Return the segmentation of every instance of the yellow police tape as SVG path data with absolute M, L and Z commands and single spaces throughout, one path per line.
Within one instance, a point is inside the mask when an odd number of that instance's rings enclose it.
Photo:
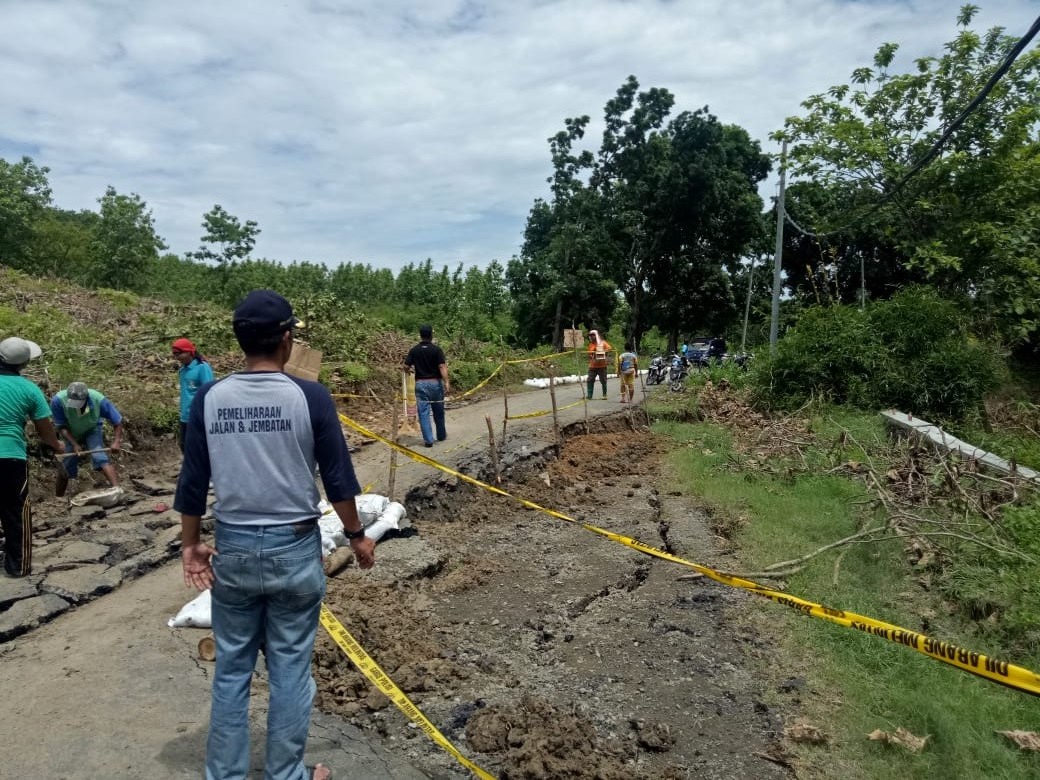
M 541 410 L 533 412 L 516 415 L 510 415 L 505 418 L 509 420 L 515 420 L 543 416 L 552 413 L 551 409 L 546 410 Z M 581 404 L 585 400 L 583 399 L 557 408 L 557 411 L 561 411 Z
M 614 533 L 512 495 L 501 489 L 454 470 L 368 430 L 355 421 L 341 414 L 340 419 L 344 424 L 401 452 L 414 460 L 426 464 L 490 492 L 518 501 L 521 505 L 583 528 L 642 553 L 688 567 L 717 582 L 748 591 L 805 614 L 860 631 L 906 647 L 980 677 L 1035 695 L 1040 695 L 1040 676 L 1028 669 L 882 621 L 855 613 L 832 608 L 762 586 L 750 580 L 733 576 L 687 560 L 626 536 Z
M 542 356 L 523 359 L 507 360 L 500 363 L 489 376 L 472 388 L 458 395 L 441 402 L 432 402 L 437 403 L 449 402 L 456 399 L 464 398 L 478 391 L 483 387 L 507 365 L 548 360 L 559 357 L 574 354 L 571 352 L 563 352 Z M 373 396 L 345 393 L 330 393 L 333 398 L 370 398 Z M 395 398 L 395 401 L 400 401 L 400 398 Z
M 429 721 L 404 692 L 399 689 L 377 663 L 369 655 L 323 603 L 320 612 L 320 622 L 331 638 L 341 649 L 361 672 L 383 693 L 388 697 L 409 720 L 417 724 L 433 741 L 450 754 L 461 764 L 483 780 L 496 780 L 493 776 L 469 760 Z
M 566 351 L 563 352 L 523 359 L 518 359 L 503 361 L 507 364 L 523 364 L 521 363 L 549 360 L 554 358 L 573 355 L 574 351 Z
M 461 394 L 459 397 L 463 398 L 475 392 L 484 386 L 507 364 L 501 362 L 488 377 L 469 390 Z
M 507 360 L 500 363 L 490 375 L 471 389 L 458 396 L 458 398 L 465 398 L 483 387 L 507 365 L 518 364 L 552 359 L 557 357 L 570 355 L 570 352 L 563 352 L 550 355 L 524 359 Z

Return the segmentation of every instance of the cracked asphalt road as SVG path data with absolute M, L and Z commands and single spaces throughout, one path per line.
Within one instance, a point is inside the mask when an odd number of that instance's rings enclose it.
M 199 778 L 209 707 L 209 667 L 196 660 L 196 646 L 202 630 L 168 629 L 165 622 L 196 594 L 184 587 L 177 560 L 120 586 L 117 590 L 67 612 L 35 630 L 0 645 L 0 700 L 5 702 L 3 776 L 86 779 Z M 398 780 L 429 776 L 427 769 L 412 763 L 377 735 L 363 733 L 337 717 L 316 715 L 307 759 L 326 761 L 340 773 L 370 780 Z M 501 430 L 501 397 L 448 409 L 449 442 L 424 452 L 450 465 L 480 457 L 488 439 L 484 414 L 493 415 L 496 429 Z M 388 454 L 380 444 L 363 447 L 354 457 L 362 484 L 386 485 Z M 428 468 L 409 462 L 397 470 L 397 489 L 402 493 L 436 477 Z M 511 415 L 550 408 L 548 391 L 535 391 L 510 397 Z M 546 441 L 552 417 L 544 416 L 510 422 L 510 430 Z M 619 403 L 595 402 L 587 405 L 592 418 L 619 410 Z M 257 697 L 251 717 L 259 737 L 265 714 L 262 697 Z M 561 420 L 573 423 L 584 419 L 585 409 L 580 405 L 562 412 Z M 260 766 L 262 742 L 253 738 L 254 766 Z M 571 387 L 560 391 L 574 397 L 581 391 Z

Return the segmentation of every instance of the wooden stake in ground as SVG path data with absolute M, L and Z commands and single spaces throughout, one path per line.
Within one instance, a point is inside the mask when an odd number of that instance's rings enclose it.
M 549 386 L 552 409 L 554 438 L 555 450 L 558 458 L 562 451 L 557 404 L 555 392 L 555 371 L 554 366 L 550 363 L 548 367 L 549 379 Z
M 408 425 L 408 371 L 400 371 L 400 399 L 401 411 L 405 416 L 405 424 Z
M 503 391 L 504 413 L 502 427 L 501 447 L 503 452 L 505 451 L 507 434 L 507 426 L 509 417 L 508 394 L 508 389 L 503 383 Z
M 588 402 L 589 400 L 583 388 L 581 391 L 581 397 L 583 401 L 585 434 L 589 436 L 590 432 L 588 410 Z
M 397 450 L 392 447 L 390 455 L 387 496 L 392 502 L 394 497 L 395 480 L 397 465 Z M 392 441 L 397 445 L 399 437 L 399 421 L 400 409 L 395 403 L 393 406 L 394 411 L 392 419 Z M 407 403 L 407 398 L 405 398 L 405 406 Z
M 651 420 L 648 409 L 648 395 L 644 383 L 642 374 L 637 370 L 637 375 L 639 379 L 643 410 L 646 416 L 648 429 L 651 425 Z
M 492 461 L 495 474 L 496 484 L 501 484 L 501 472 L 497 448 L 495 441 L 493 425 L 490 414 L 485 416 L 489 437 L 489 444 Z

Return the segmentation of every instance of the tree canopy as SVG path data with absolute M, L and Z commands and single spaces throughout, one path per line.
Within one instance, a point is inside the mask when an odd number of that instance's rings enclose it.
M 757 185 L 771 169 L 769 159 L 741 127 L 721 124 L 706 108 L 683 112 L 670 119 L 675 97 L 663 87 L 640 91 L 637 79 L 631 75 L 604 107 L 602 139 L 598 150 L 577 149 L 591 122 L 589 115 L 564 120 L 564 128 L 549 140 L 553 172 L 550 178 L 551 200 L 536 200 L 529 214 L 522 251 L 506 270 L 510 289 L 518 303 L 518 332 L 530 344 L 550 336 L 559 345 L 562 325 L 573 322 L 604 329 L 621 299 L 625 301 L 628 319 L 622 329 L 637 342 L 655 324 L 675 340 L 680 332 L 722 328 L 737 316 L 728 276 L 748 252 L 759 248 L 766 235 Z
M 790 141 L 789 164 L 793 174 L 813 181 L 793 187 L 788 209 L 800 227 L 828 235 L 818 239 L 793 232 L 785 248 L 785 262 L 792 287 L 808 295 L 812 274 L 836 280 L 840 299 L 847 300 L 859 277 L 848 265 L 864 263 L 872 296 L 887 297 L 909 282 L 926 281 L 948 295 L 962 296 L 973 304 L 980 321 L 1012 346 L 1040 346 L 1040 51 L 1034 49 L 1021 55 L 982 103 L 965 120 L 930 164 L 906 177 L 986 83 L 1017 40 L 997 27 L 981 33 L 970 27 L 977 8 L 967 4 L 956 17 L 959 30 L 940 56 L 916 58 L 909 73 L 892 73 L 898 44 L 882 43 L 870 65 L 856 69 L 849 80 L 803 102 L 804 115 L 789 118 L 776 138 Z M 817 271 L 801 271 L 807 263 Z

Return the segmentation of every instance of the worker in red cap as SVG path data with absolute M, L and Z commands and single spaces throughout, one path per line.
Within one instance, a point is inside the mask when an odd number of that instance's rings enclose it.
M 173 357 L 180 363 L 179 375 L 180 395 L 180 423 L 178 440 L 182 453 L 184 449 L 184 440 L 191 404 L 199 388 L 208 382 L 213 381 L 214 375 L 210 365 L 196 348 L 192 341 L 186 338 L 177 338 L 171 345 Z

